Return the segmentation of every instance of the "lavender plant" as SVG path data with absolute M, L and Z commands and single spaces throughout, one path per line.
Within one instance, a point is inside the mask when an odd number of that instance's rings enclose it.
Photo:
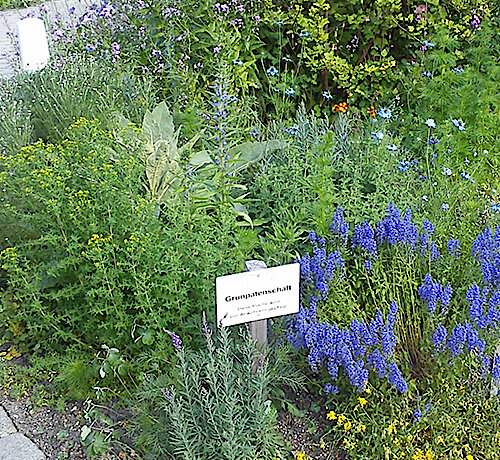
M 275 429 L 276 411 L 271 402 L 271 394 L 274 385 L 286 383 L 297 389 L 301 381 L 300 375 L 287 364 L 286 355 L 281 351 L 270 349 L 257 370 L 253 369 L 255 359 L 263 355 L 244 329 L 233 335 L 228 327 L 213 333 L 205 321 L 202 330 L 206 341 L 206 349 L 194 351 L 185 348 L 180 337 L 173 332 L 165 331 L 171 336 L 177 357 L 174 380 L 166 375 L 147 379 L 137 398 L 138 427 L 142 431 L 138 440 L 146 458 L 162 459 L 167 458 L 204 459 L 208 458 L 239 459 L 273 458 L 286 455 L 286 447 Z

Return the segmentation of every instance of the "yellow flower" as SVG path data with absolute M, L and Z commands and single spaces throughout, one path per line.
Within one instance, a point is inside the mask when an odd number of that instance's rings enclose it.
M 335 420 L 337 416 L 336 415 L 334 411 L 331 411 L 327 413 L 327 416 L 326 414 L 327 419 L 331 420 Z
M 388 428 L 389 433 L 392 434 L 396 432 L 396 429 L 395 428 L 391 423 Z
M 337 424 L 339 425 L 343 424 L 344 420 L 345 422 L 347 418 L 343 415 L 342 414 L 338 415 L 338 417 Z
M 300 452 L 296 454 L 296 460 L 306 460 L 305 454 L 304 452 Z
M 473 456 L 469 454 L 466 456 L 466 460 L 473 460 Z
M 358 396 L 358 400 L 360 404 L 362 407 L 366 405 L 367 404 L 367 400 L 365 398 L 359 397 Z
M 351 429 L 352 427 L 352 423 L 349 421 L 345 423 L 344 426 L 344 430 L 347 431 Z

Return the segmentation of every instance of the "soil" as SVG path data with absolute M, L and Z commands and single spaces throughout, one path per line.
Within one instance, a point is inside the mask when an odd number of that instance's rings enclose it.
M 289 401 L 294 401 L 294 407 L 287 410 L 278 411 L 277 429 L 292 448 L 294 453 L 302 452 L 306 454 L 309 458 L 317 460 L 342 460 L 346 459 L 345 453 L 330 445 L 323 441 L 323 437 L 327 430 L 326 419 L 325 401 L 318 399 L 318 395 L 312 395 L 304 390 L 295 393 L 289 390 L 285 390 L 286 399 Z
M 135 453 L 130 439 L 126 437 L 126 430 L 131 414 L 122 409 L 118 409 L 111 402 L 98 406 L 99 413 L 111 421 L 112 425 L 88 418 L 90 407 L 83 402 L 68 402 L 61 412 L 54 407 L 34 404 L 40 399 L 33 393 L 14 397 L 4 388 L 0 393 L 0 405 L 4 407 L 19 432 L 31 439 L 46 456 L 47 460 L 86 460 L 90 459 L 81 440 L 82 427 L 92 425 L 92 428 L 107 435 L 116 429 L 120 430 L 121 436 L 111 444 L 111 450 L 97 458 L 104 460 L 140 460 L 140 456 Z M 325 401 L 318 400 L 318 396 L 303 390 L 297 393 L 285 388 L 284 408 L 278 412 L 277 430 L 292 448 L 294 455 L 302 451 L 310 458 L 316 460 L 342 460 L 346 458 L 343 452 L 323 442 L 322 438 L 327 429 Z M 11 365 L 27 365 L 23 356 L 11 361 Z M 45 382 L 46 389 L 50 391 L 50 386 Z
M 4 390 L 0 395 L 0 405 L 4 407 L 18 431 L 25 435 L 35 443 L 39 449 L 43 451 L 48 460 L 72 459 L 76 460 L 89 459 L 80 440 L 81 429 L 84 424 L 81 409 L 81 403 L 68 405 L 63 413 L 48 407 L 40 407 L 34 408 L 30 398 L 25 396 L 18 400 L 11 397 Z

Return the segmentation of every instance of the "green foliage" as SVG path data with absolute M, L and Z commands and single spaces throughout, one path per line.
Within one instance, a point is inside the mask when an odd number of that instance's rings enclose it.
M 173 118 L 165 102 L 161 102 L 151 111 L 146 111 L 143 121 L 141 131 L 137 131 L 139 147 L 139 158 L 145 162 L 145 169 L 151 195 L 155 203 L 162 204 L 172 200 L 179 191 L 182 178 L 180 174 L 182 165 L 190 161 L 189 155 L 183 152 L 189 151 L 198 139 L 199 134 L 179 148 L 177 145 L 181 127 L 174 131 Z M 127 127 L 131 125 L 130 121 L 122 117 L 119 122 L 123 130 L 118 134 L 129 137 L 131 133 L 127 131 Z
M 2 329 L 17 341 L 43 344 L 45 348 L 58 348 L 70 344 L 98 349 L 104 343 L 118 348 L 125 353 L 152 345 L 152 335 L 156 346 L 161 346 L 161 328 L 186 321 L 184 332 L 189 332 L 189 319 L 196 315 L 214 292 L 213 280 L 217 274 L 233 273 L 245 254 L 241 254 L 242 246 L 235 248 L 230 227 L 223 227 L 207 214 L 191 212 L 188 217 L 183 207 L 163 209 L 163 222 L 156 218 L 154 202 L 142 193 L 144 168 L 140 160 L 130 156 L 127 150 L 118 148 L 111 135 L 98 129 L 94 123 L 80 121 L 70 131 L 70 138 L 59 145 L 33 144 L 15 156 L 0 158 L 1 181 L 5 190 L 5 199 L 0 210 L 2 221 L 8 223 L 3 241 L 2 266 L 6 274 L 7 289 L 2 296 Z M 225 222 L 231 227 L 232 222 L 228 217 Z
M 286 382 L 297 389 L 301 378 L 280 360 L 285 357 L 281 352 L 278 356 L 271 348 L 265 358 L 245 330 L 233 335 L 226 327 L 213 337 L 205 323 L 206 350 L 193 351 L 182 348 L 177 351 L 178 362 L 175 368 L 176 379 L 172 382 L 166 375 L 146 380 L 143 388 L 138 395 L 138 424 L 141 434 L 138 440 L 146 459 L 165 459 L 170 458 L 203 459 L 209 458 L 238 459 L 275 458 L 283 454 L 286 450 L 274 426 L 277 414 L 270 400 L 272 387 Z M 255 368 L 255 359 L 261 364 Z
M 24 8 L 35 5 L 40 3 L 40 1 L 38 0 L 0 0 L 0 11 L 17 8 Z
M 327 425 L 330 431 L 324 438 L 327 443 L 335 445 L 340 442 L 348 455 L 361 459 L 380 458 L 407 458 L 418 460 L 464 458 L 468 455 L 472 458 L 497 459 L 500 452 L 500 436 L 498 430 L 499 407 L 495 399 L 488 399 L 488 395 L 469 391 L 467 386 L 471 381 L 465 377 L 457 381 L 450 379 L 445 365 L 435 365 L 432 376 L 418 382 L 418 387 L 426 389 L 419 391 L 414 382 L 410 386 L 410 390 L 402 396 L 393 390 L 382 385 L 368 387 L 369 393 L 345 395 L 342 401 L 329 403 L 327 407 L 334 409 L 328 415 Z
M 18 152 L 20 148 L 30 143 L 32 132 L 32 128 L 29 120 L 30 115 L 26 108 L 16 95 L 17 87 L 13 82 L 7 79 L 2 79 L 0 82 L 0 99 L 5 102 L 0 107 L 0 153 L 6 155 L 10 155 Z
M 60 142 L 66 135 L 67 128 L 81 118 L 98 119 L 103 127 L 110 128 L 111 113 L 119 110 L 134 121 L 141 119 L 145 109 L 149 106 L 151 98 L 150 88 L 147 80 L 116 71 L 104 62 L 87 56 L 73 55 L 69 57 L 55 57 L 48 66 L 39 72 L 18 74 L 15 78 L 15 97 L 24 112 L 29 113 L 35 139 L 41 139 L 51 142 Z M 129 85 L 136 92 L 131 97 Z

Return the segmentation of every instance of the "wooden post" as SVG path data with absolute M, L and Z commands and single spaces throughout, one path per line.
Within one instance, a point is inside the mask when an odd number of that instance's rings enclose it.
M 492 380 L 491 397 L 492 397 L 500 395 L 500 379 L 494 379 Z M 497 357 L 500 359 L 500 344 L 499 344 L 494 355 L 494 358 Z
M 255 374 L 258 368 L 262 366 L 265 358 L 266 353 L 265 348 L 267 344 L 267 319 L 263 319 L 247 323 L 251 337 L 262 349 L 262 353 L 255 357 L 254 360 L 252 370 L 253 374 Z M 257 260 L 250 260 L 245 263 L 247 271 L 254 271 L 268 268 L 265 262 Z
M 267 319 L 262 319 L 264 320 L 259 320 L 248 323 L 248 325 L 252 339 L 260 345 L 267 345 Z M 253 271 L 257 270 L 266 269 L 267 265 L 263 261 L 255 260 L 250 260 L 245 263 L 247 271 Z

